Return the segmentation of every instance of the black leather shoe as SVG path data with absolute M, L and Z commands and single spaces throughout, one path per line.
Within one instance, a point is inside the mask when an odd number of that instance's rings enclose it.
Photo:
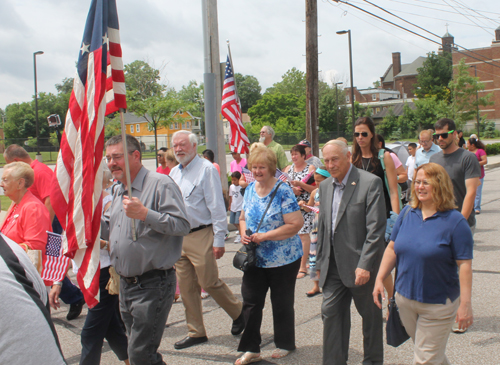
M 75 319 L 81 314 L 83 307 L 84 303 L 85 305 L 85 301 L 83 298 L 81 301 L 75 304 L 72 304 L 71 303 L 70 308 L 66 317 L 68 321 L 71 320 Z
M 233 322 L 231 330 L 231 334 L 234 335 L 238 335 L 242 333 L 245 328 L 245 321 L 243 313 L 241 313 L 239 317 L 235 320 Z
M 206 336 L 200 337 L 190 337 L 188 336 L 183 339 L 179 341 L 174 344 L 174 348 L 179 350 L 203 343 L 208 341 L 208 339 Z

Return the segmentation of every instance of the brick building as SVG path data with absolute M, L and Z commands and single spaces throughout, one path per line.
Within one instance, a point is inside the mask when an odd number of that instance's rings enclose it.
M 465 63 L 470 66 L 470 71 L 471 75 L 475 75 L 476 71 L 479 79 L 485 86 L 484 90 L 479 92 L 479 96 L 484 96 L 491 93 L 493 94 L 492 100 L 495 104 L 484 107 L 480 107 L 480 116 L 496 123 L 498 129 L 500 126 L 500 26 L 495 31 L 495 38 L 492 42 L 491 46 L 482 48 L 470 49 L 471 52 L 462 50 L 459 53 L 456 48 L 452 46 L 452 55 L 453 65 L 456 66 L 462 58 L 465 58 Z M 468 125 L 472 126 L 475 121 L 471 121 Z M 454 39 L 450 34 L 452 44 Z
M 423 64 L 427 57 L 420 56 L 412 62 L 407 64 L 401 64 L 401 52 L 392 52 L 392 63 L 380 79 L 382 89 L 399 91 L 402 99 L 413 98 L 414 96 L 414 86 L 417 82 L 418 70 Z

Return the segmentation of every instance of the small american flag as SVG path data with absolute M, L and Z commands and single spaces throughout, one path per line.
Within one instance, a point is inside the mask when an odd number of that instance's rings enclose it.
M 70 259 L 63 255 L 62 240 L 62 236 L 58 234 L 50 232 L 46 232 L 48 233 L 48 241 L 46 247 L 46 261 L 42 271 L 42 279 L 49 281 L 63 281 L 65 275 L 69 264 Z
M 285 173 L 278 169 L 276 169 L 276 172 L 275 177 L 280 180 L 284 182 L 291 181 L 293 181 L 292 180 L 289 175 Z
M 231 129 L 230 130 L 230 148 L 231 152 L 244 153 L 248 153 L 248 147 L 250 144 L 246 131 L 242 123 L 240 102 L 237 94 L 234 76 L 229 56 L 228 54 L 226 65 L 225 76 L 223 88 L 221 112 L 224 117 L 229 121 Z
M 246 168 L 244 168 L 243 166 L 242 171 L 245 177 L 245 179 L 247 183 L 251 183 L 251 182 L 255 181 L 255 177 L 254 179 L 252 172 Z
M 319 214 L 319 208 L 306 205 L 305 206 L 305 207 L 310 209 L 312 211 L 317 214 Z
M 74 259 L 79 269 L 77 276 L 78 282 L 90 309 L 98 303 L 99 295 L 99 237 L 102 206 L 102 161 L 104 142 L 104 116 L 120 108 L 126 109 L 125 91 L 116 0 L 92 0 L 78 57 L 77 70 L 69 103 L 65 127 L 55 170 L 53 189 L 50 197 L 53 208 L 65 232 L 61 242 L 65 255 Z

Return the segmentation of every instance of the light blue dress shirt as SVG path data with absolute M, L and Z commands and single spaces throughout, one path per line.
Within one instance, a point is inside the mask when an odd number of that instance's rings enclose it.
M 186 166 L 178 165 L 172 169 L 169 176 L 175 181 L 181 190 L 185 205 L 188 220 L 192 229 L 204 225 L 213 224 L 214 240 L 213 247 L 225 247 L 225 235 L 227 232 L 227 216 L 225 208 L 225 204 L 222 193 L 221 179 L 217 170 L 208 160 L 195 156 L 193 160 Z
M 429 151 L 425 151 L 423 147 L 419 148 L 416 152 L 415 159 L 415 166 L 414 164 L 415 169 L 420 166 L 429 162 L 430 157 L 434 154 L 441 151 L 440 147 L 433 143 Z
M 340 183 L 336 178 L 333 178 L 334 190 L 334 194 L 332 202 L 332 225 L 331 242 L 334 243 L 334 237 L 335 229 L 337 218 L 339 208 L 343 195 L 344 189 L 349 177 L 351 171 L 353 167 L 351 163 L 348 171 Z

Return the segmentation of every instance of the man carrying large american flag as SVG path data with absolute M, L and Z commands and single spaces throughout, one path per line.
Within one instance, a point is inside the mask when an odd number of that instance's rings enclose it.
M 67 114 L 65 128 L 58 157 L 50 199 L 55 212 L 64 230 L 63 243 L 65 255 L 74 259 L 79 268 L 77 280 L 90 309 L 98 303 L 99 293 L 99 236 L 102 205 L 102 161 L 104 141 L 104 116 L 126 107 L 124 78 L 117 12 L 115 0 L 92 0 L 79 53 L 77 68 Z M 51 307 L 57 308 L 60 285 L 54 285 L 50 294 Z

